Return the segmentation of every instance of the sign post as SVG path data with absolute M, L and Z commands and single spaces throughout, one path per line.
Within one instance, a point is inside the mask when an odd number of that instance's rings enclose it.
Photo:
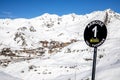
M 95 75 L 96 67 L 96 63 L 97 51 L 97 47 L 95 47 L 94 50 L 93 61 L 92 74 L 92 80 L 95 80 Z
M 84 33 L 84 39 L 87 45 L 94 48 L 93 62 L 92 73 L 92 80 L 95 80 L 95 75 L 96 67 L 96 63 L 97 51 L 97 47 L 104 43 L 105 40 L 107 35 L 107 30 L 105 25 L 102 21 L 98 20 L 95 20 L 91 22 L 86 26 Z

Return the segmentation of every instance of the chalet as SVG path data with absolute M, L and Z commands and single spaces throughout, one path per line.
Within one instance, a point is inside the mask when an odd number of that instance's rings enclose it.
M 40 41 L 40 42 L 42 45 L 42 47 L 48 47 L 48 44 L 49 42 L 45 40 L 46 41 Z
M 61 47 L 69 46 L 68 45 L 72 43 L 70 42 L 66 42 L 64 43 L 59 44 L 61 45 Z
M 73 39 L 69 40 L 71 41 L 71 43 L 77 42 L 79 40 Z
M 51 41 L 50 44 L 51 47 L 54 48 L 60 48 L 60 43 L 57 41 Z
M 38 49 L 37 47 L 36 53 L 44 54 L 45 53 L 45 49 L 43 47 L 39 47 Z

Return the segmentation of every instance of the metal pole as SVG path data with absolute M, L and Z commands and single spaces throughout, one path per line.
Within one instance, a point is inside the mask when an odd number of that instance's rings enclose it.
M 94 47 L 94 50 L 93 61 L 92 74 L 92 80 L 95 80 L 95 76 L 96 68 L 96 63 L 97 51 L 97 47 Z

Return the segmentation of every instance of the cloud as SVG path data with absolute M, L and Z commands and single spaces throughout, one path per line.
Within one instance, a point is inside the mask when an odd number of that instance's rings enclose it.
M 8 11 L 3 11 L 2 14 L 7 15 L 11 15 L 13 13 Z
M 13 18 L 12 13 L 13 12 L 7 11 L 2 11 L 0 14 L 0 18 Z

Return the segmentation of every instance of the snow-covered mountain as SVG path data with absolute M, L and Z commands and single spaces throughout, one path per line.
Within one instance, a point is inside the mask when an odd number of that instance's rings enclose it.
M 110 9 L 108 9 L 104 11 L 96 11 L 89 14 L 83 15 L 70 14 L 66 15 L 60 16 L 53 14 L 49 14 L 47 13 L 41 16 L 35 18 L 29 19 L 25 19 L 21 18 L 17 19 L 0 19 L 0 55 L 1 53 L 0 60 L 0 71 L 2 71 L 14 77 L 16 77 L 23 80 L 90 80 L 91 76 L 93 49 L 93 48 L 88 47 L 85 43 L 83 37 L 84 30 L 87 24 L 92 21 L 95 20 L 99 20 L 103 21 L 106 25 L 108 32 L 107 38 L 104 44 L 98 48 L 97 66 L 96 75 L 96 80 L 119 80 L 120 78 L 120 45 L 120 38 L 119 34 L 120 30 L 120 14 L 115 12 Z

